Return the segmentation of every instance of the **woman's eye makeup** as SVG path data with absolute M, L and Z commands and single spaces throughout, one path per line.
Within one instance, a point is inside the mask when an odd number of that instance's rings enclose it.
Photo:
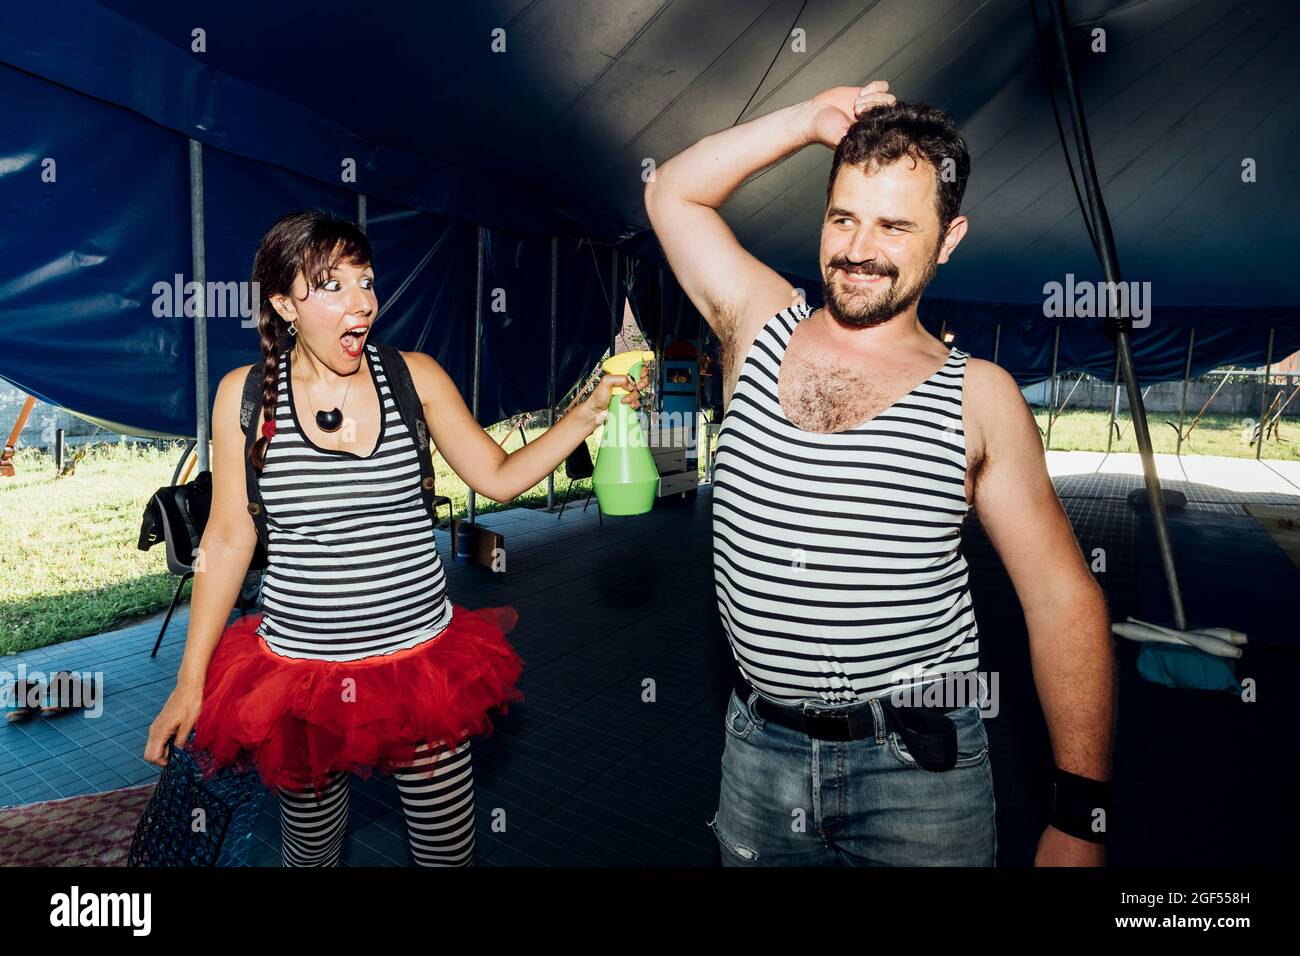
M 318 288 L 324 291 L 332 292 L 341 290 L 341 282 L 336 278 L 330 278 L 321 283 Z M 367 276 L 358 281 L 362 288 L 369 290 L 373 289 L 374 285 L 374 281 L 373 277 Z

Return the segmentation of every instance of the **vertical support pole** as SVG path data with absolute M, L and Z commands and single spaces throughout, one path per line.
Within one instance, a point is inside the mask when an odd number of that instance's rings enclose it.
M 192 271 L 199 293 L 196 314 L 194 318 L 194 350 L 198 467 L 200 471 L 210 471 L 209 446 L 211 433 L 208 380 L 208 367 L 206 267 L 203 166 L 202 144 L 194 139 L 189 139 L 189 169 Z
M 479 419 L 480 405 L 479 394 L 480 390 L 481 362 L 483 285 L 485 266 L 484 256 L 485 230 L 483 226 L 477 226 L 477 259 L 474 318 L 474 338 L 471 410 L 476 423 Z M 475 523 L 476 513 L 476 492 L 471 488 L 468 493 L 467 516 L 471 523 Z
M 1000 347 L 1000 340 L 1001 326 L 1000 322 L 995 325 L 995 337 L 993 349 L 992 361 L 995 365 L 998 363 Z
M 1259 426 L 1259 436 L 1256 449 L 1256 460 L 1261 460 L 1266 428 L 1265 418 L 1268 408 L 1267 402 L 1269 381 L 1271 374 L 1275 336 L 1275 329 L 1271 327 L 1269 333 L 1265 369 L 1261 387 Z
M 1195 330 L 1193 326 L 1189 331 L 1188 343 L 1185 364 L 1178 425 L 1178 433 L 1176 449 L 1176 455 L 1181 456 L 1181 445 L 1183 441 L 1183 433 L 1187 400 L 1189 387 L 1190 371 L 1192 363 L 1195 338 Z
M 367 231 L 367 197 L 363 194 L 357 195 L 357 225 L 363 233 Z
M 547 425 L 548 429 L 555 425 L 556 383 L 557 324 L 558 292 L 558 237 L 552 237 L 551 244 L 550 297 L 550 324 L 547 402 Z M 554 510 L 554 470 L 547 476 L 547 501 L 546 508 L 548 512 Z
M 1116 432 L 1116 424 L 1118 412 L 1118 393 L 1120 370 L 1120 357 L 1117 348 L 1112 380 L 1112 386 L 1109 405 L 1109 417 L 1107 446 L 1106 455 L 1111 452 L 1113 445 L 1113 439 Z
M 1131 410 L 1135 435 L 1142 463 L 1147 496 L 1154 523 L 1158 547 L 1176 629 L 1186 630 L 1187 621 L 1176 569 L 1166 507 L 1154 459 L 1145 408 L 1131 347 L 1131 329 L 1125 321 L 1118 321 L 1113 329 Z M 1093 161 L 1081 96 L 1077 86 L 1066 33 L 1067 17 L 1064 0 L 1054 0 L 1052 6 L 1054 31 L 1073 128 L 1080 171 L 1096 237 L 1105 280 L 1115 289 L 1122 280 L 1113 236 Z
M 1057 391 L 1057 378 L 1060 332 L 1059 324 L 1055 328 L 1051 367 L 1050 404 L 1048 411 L 1046 438 L 1046 449 L 1051 450 L 1051 438 L 1053 421 L 1058 396 Z

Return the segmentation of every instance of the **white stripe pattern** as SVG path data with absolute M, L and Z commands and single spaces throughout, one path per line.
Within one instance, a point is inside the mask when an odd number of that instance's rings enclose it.
M 375 346 L 367 342 L 365 352 L 383 413 L 379 439 L 369 456 L 318 447 L 304 435 L 289 392 L 289 352 L 281 355 L 275 433 L 268 447 L 259 487 L 267 513 L 269 566 L 263 587 L 263 621 L 258 631 L 273 651 L 285 656 L 347 660 L 399 651 L 436 636 L 450 623 L 453 611 L 430 517 L 422 500 L 418 457 L 414 441 L 402 419 Z
M 777 383 L 781 361 L 796 324 L 812 313 L 801 303 L 775 314 L 759 332 L 743 364 L 719 432 L 712 499 L 715 584 L 721 622 L 739 667 L 758 692 L 781 702 L 857 703 L 923 677 L 978 667 L 978 640 L 965 560 L 960 551 L 961 527 L 968 509 L 964 491 L 966 459 L 961 403 L 967 354 L 952 347 L 944 367 L 911 392 L 860 426 L 836 433 L 807 432 L 790 422 L 780 405 Z

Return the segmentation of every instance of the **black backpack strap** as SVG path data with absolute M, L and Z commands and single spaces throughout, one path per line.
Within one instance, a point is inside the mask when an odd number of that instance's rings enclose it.
M 435 502 L 436 497 L 434 468 L 427 427 L 422 405 L 406 362 L 396 348 L 376 343 L 382 365 L 399 408 L 399 412 L 410 433 L 414 437 L 418 455 L 421 478 L 421 492 L 427 509 L 436 528 L 438 521 Z
M 250 367 L 243 388 L 240 413 L 240 425 L 245 434 L 244 455 L 248 509 L 256 527 L 261 547 L 264 553 L 268 547 L 268 536 L 265 509 L 260 493 L 259 475 L 248 460 L 248 455 L 254 443 L 260 436 L 260 429 L 251 426 L 256 422 L 260 422 L 262 380 L 264 375 L 264 362 L 259 362 Z

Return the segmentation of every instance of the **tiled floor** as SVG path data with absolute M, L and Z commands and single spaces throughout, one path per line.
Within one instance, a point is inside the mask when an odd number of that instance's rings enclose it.
M 730 659 L 717 624 L 711 577 L 707 490 L 697 504 L 660 505 L 647 517 L 597 519 L 596 506 L 566 508 L 563 517 L 520 508 L 481 518 L 482 525 L 505 534 L 507 574 L 454 564 L 445 532 L 438 535 L 453 601 L 471 607 L 513 603 L 521 615 L 510 641 L 527 664 L 521 687 L 527 699 L 499 721 L 492 736 L 474 740 L 479 865 L 715 865 L 716 841 L 705 825 L 716 803 L 726 660 Z M 187 607 L 177 611 L 157 659 L 148 658 L 160 621 L 20 655 L 28 670 L 101 672 L 105 696 L 102 714 L 92 719 L 73 714 L 0 727 L 0 806 L 113 789 L 156 779 L 158 769 L 141 758 L 148 727 L 172 688 L 186 635 Z M 379 775 L 351 781 L 351 832 L 343 860 L 350 865 L 409 865 L 398 793 L 390 780 Z M 279 865 L 278 804 L 268 794 L 250 860 L 255 865 Z M 16 673 L 19 658 L 4 658 L 0 670 Z M 645 681 L 653 681 L 653 701 L 643 701 Z
M 596 509 L 567 508 L 563 517 L 523 508 L 486 516 L 481 523 L 506 535 L 507 574 L 451 563 L 447 536 L 438 535 L 454 601 L 470 607 L 512 603 L 521 614 L 511 640 L 527 665 L 521 685 L 527 699 L 474 744 L 479 865 L 718 865 L 718 847 L 706 824 L 716 805 L 730 656 L 718 623 L 712 579 L 708 486 L 694 503 L 660 504 L 646 517 L 596 519 Z M 1121 718 L 1115 758 L 1116 814 L 1111 860 L 1118 863 L 1248 863 L 1283 859 L 1297 849 L 1297 835 L 1283 806 L 1283 769 L 1295 764 L 1296 748 L 1282 733 L 1284 692 L 1248 706 L 1228 695 L 1169 690 L 1141 680 L 1134 669 L 1135 647 L 1119 641 Z M 0 728 L 0 806 L 118 788 L 155 779 L 158 769 L 140 759 L 148 726 L 171 689 L 184 641 L 188 613 L 179 610 L 157 659 L 148 658 L 159 625 L 143 625 L 22 655 L 28 669 L 102 672 L 106 698 L 101 717 L 68 715 Z M 1028 864 L 1049 801 L 1050 746 L 1033 682 L 1023 616 L 999 559 L 972 515 L 964 537 L 981 634 L 981 669 L 1000 674 L 1003 711 L 988 724 L 997 794 L 1000 864 Z M 1105 549 L 1107 572 L 1099 575 L 1117 619 L 1141 606 L 1138 568 L 1145 566 L 1139 520 L 1123 496 L 1139 484 L 1134 457 L 1051 454 L 1056 485 L 1086 554 Z M 1231 512 L 1244 499 L 1300 505 L 1300 469 L 1246 462 L 1166 475 L 1200 509 Z M 343 859 L 349 865 L 408 865 L 399 799 L 390 780 L 352 780 L 350 833 Z M 1300 668 L 1295 652 L 1261 645 L 1240 662 L 1262 672 L 1268 686 L 1285 688 Z M 268 795 L 249 861 L 256 866 L 279 863 L 278 806 Z M 1281 745 L 1290 755 L 1281 763 L 1263 758 Z M 18 658 L 0 659 L 0 671 L 15 672 Z M 1197 813 L 1216 823 L 1196 826 Z

